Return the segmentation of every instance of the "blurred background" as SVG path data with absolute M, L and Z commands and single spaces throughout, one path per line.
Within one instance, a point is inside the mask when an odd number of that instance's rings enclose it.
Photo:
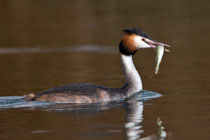
M 193 0 L 123 0 L 14 0 L 0 0 L 0 92 L 0 96 L 19 96 L 33 92 L 38 92 L 56 86 L 70 83 L 85 82 L 114 87 L 120 87 L 124 81 L 120 66 L 120 62 L 118 50 L 118 44 L 123 34 L 122 30 L 131 27 L 137 27 L 150 34 L 154 39 L 172 46 L 170 53 L 165 53 L 158 75 L 154 75 L 155 62 L 154 61 L 155 55 L 154 50 L 149 49 L 141 50 L 134 56 L 134 61 L 143 81 L 144 89 L 158 92 L 164 95 L 164 97 L 147 102 L 152 104 L 152 106 L 145 106 L 144 115 L 144 125 L 145 135 L 155 132 L 153 128 L 157 117 L 160 117 L 166 125 L 166 131 L 170 131 L 171 139 L 189 139 L 194 140 L 201 139 L 206 140 L 210 138 L 210 97 L 209 92 L 210 88 L 209 84 L 210 50 L 210 7 L 209 9 L 210 2 L 206 0 L 199 1 Z M 0 110 L 0 129 L 3 133 L 0 134 L 0 138 L 4 139 L 13 138 L 10 134 L 19 127 L 20 129 L 14 133 L 24 139 L 24 133 L 30 134 L 31 130 L 36 127 L 29 122 L 33 121 L 40 122 L 40 127 L 43 118 L 51 117 L 55 120 L 54 113 L 44 112 L 39 110 L 30 112 L 25 110 Z M 123 109 L 118 110 L 110 110 L 91 119 L 93 123 L 99 123 L 98 117 L 104 117 L 106 125 L 114 121 L 121 131 L 124 120 L 125 113 Z M 65 138 L 75 134 L 67 132 L 62 134 L 63 127 L 56 127 L 51 131 L 49 126 L 49 132 L 55 132 L 56 135 L 46 136 L 45 139 L 55 139 L 62 135 Z M 110 139 L 123 139 L 123 132 L 107 137 Z M 90 123 L 86 124 L 88 119 L 82 123 L 82 127 L 89 128 Z M 81 125 L 75 126 L 66 126 L 67 130 L 75 129 Z M 109 116 L 116 113 L 120 119 L 113 121 L 116 116 Z M 56 117 L 64 118 L 68 115 L 64 113 Z M 72 118 L 70 121 L 76 121 L 79 125 L 81 120 Z M 9 123 L 16 118 L 19 122 Z M 47 122 L 46 126 L 53 122 Z M 82 133 L 79 129 L 76 133 Z M 90 135 L 88 139 L 94 139 Z M 40 119 L 35 119 L 38 115 Z M 94 137 L 98 138 L 102 136 Z

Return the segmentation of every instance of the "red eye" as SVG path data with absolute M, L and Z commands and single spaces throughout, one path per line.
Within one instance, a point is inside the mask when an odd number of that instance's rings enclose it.
M 142 41 L 145 41 L 144 37 L 143 39 L 142 37 Z

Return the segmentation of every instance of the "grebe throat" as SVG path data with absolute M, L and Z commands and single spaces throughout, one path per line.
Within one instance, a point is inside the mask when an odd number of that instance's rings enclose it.
M 143 89 L 143 87 L 142 83 L 141 78 L 135 67 L 133 62 L 132 55 L 127 55 L 121 54 L 121 63 L 123 71 L 123 72 L 125 79 L 125 84 L 123 88 L 125 88 L 127 92 L 127 97 L 131 96 L 134 93 L 139 91 Z

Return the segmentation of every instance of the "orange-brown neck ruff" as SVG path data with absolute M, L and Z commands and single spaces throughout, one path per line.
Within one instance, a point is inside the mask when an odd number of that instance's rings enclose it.
M 121 42 L 120 41 L 119 49 L 122 54 L 129 56 L 129 55 L 133 55 L 135 54 L 137 50 L 136 45 L 134 39 L 137 35 L 133 34 L 129 35 L 130 34 L 125 34 L 127 35 L 124 35 Z

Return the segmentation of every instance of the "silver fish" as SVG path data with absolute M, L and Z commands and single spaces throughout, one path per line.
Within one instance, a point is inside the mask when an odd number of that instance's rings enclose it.
M 155 62 L 156 60 L 155 74 L 157 74 L 159 70 L 159 66 L 162 60 L 162 59 L 164 52 L 164 46 L 162 45 L 158 45 L 156 48 L 156 55 Z

